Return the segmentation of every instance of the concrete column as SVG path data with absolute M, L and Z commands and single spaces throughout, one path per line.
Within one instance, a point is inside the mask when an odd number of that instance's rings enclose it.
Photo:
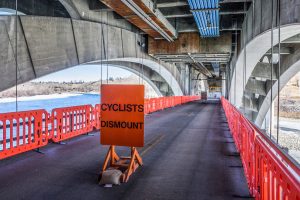
M 222 96 L 224 96 L 225 98 L 226 94 L 226 82 L 225 77 L 226 79 L 226 73 L 224 72 L 222 72 L 221 76 L 223 80 L 222 81 Z
M 185 95 L 188 95 L 190 91 L 189 86 L 190 88 L 190 81 L 189 70 L 189 66 L 185 64 L 181 64 L 181 63 L 177 66 L 179 66 L 180 72 L 180 80 L 182 84 L 183 88 L 183 91 Z
M 204 90 L 204 85 L 203 80 L 196 80 L 198 79 L 196 78 L 201 79 L 203 78 L 201 72 L 199 75 L 199 71 L 195 70 L 194 68 L 190 67 L 190 95 L 200 95 L 202 90 Z
M 190 95 L 190 70 L 189 65 L 185 65 L 185 93 L 186 95 Z

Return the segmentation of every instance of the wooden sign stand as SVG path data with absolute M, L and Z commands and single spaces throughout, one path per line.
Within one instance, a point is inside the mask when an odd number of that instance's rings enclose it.
M 135 172 L 137 168 L 143 164 L 142 159 L 137 150 L 136 147 L 144 147 L 144 92 L 145 90 L 144 85 L 114 85 L 106 84 L 101 86 L 101 112 L 100 143 L 103 145 L 111 145 L 108 151 L 102 168 L 102 172 L 99 177 L 100 178 L 105 171 L 109 168 L 120 170 L 122 174 L 120 178 L 120 182 L 127 182 L 130 176 Z M 122 146 L 131 148 L 131 155 L 127 157 L 122 157 L 117 154 L 115 150 L 115 146 Z
M 143 165 L 142 159 L 137 150 L 135 147 L 131 147 L 131 156 L 127 157 L 119 157 L 115 151 L 115 147 L 113 144 L 109 149 L 106 156 L 105 161 L 102 168 L 102 172 L 101 175 L 107 168 L 124 169 L 125 169 L 121 177 L 121 182 L 127 182 L 132 173 L 134 173 L 138 167 Z M 110 165 L 107 164 L 110 162 Z

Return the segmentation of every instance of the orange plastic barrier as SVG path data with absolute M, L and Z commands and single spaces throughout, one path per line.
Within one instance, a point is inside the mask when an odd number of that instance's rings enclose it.
M 38 110 L 19 112 L 6 113 L 0 114 L 0 160 L 5 158 L 47 145 L 50 139 L 55 142 L 60 142 L 92 131 L 94 128 L 98 130 L 100 129 L 100 104 L 96 104 L 94 108 L 90 105 L 76 106 L 73 107 L 59 108 L 52 110 L 51 115 L 45 110 Z M 188 102 L 200 99 L 200 96 L 173 96 L 169 97 L 164 97 L 145 99 L 144 109 L 145 114 L 151 113 L 160 110 L 182 104 L 182 102 Z
M 92 131 L 93 129 L 93 107 L 90 105 L 84 105 L 82 106 L 77 106 L 71 107 L 59 108 L 52 110 L 52 119 L 51 117 L 52 122 L 51 139 L 55 142 L 60 142 L 64 140 L 72 138 L 79 135 L 85 134 Z
M 231 132 L 233 136 L 236 145 L 241 157 L 250 192 L 256 199 L 265 200 L 271 199 L 298 200 L 300 199 L 300 168 L 288 158 L 273 141 L 272 141 L 261 131 L 241 114 L 234 106 L 229 103 L 226 99 L 222 98 L 221 100 Z
M 101 123 L 101 116 L 100 114 L 101 104 L 96 104 L 93 110 L 93 120 L 92 118 L 93 122 L 93 125 L 95 129 L 99 130 L 101 126 L 100 121 Z
M 168 97 L 163 97 L 155 98 L 145 99 L 145 114 L 151 113 L 157 111 L 162 110 L 166 108 L 174 107 L 174 106 L 189 102 L 197 100 L 200 100 L 200 96 L 179 96 L 173 97 L 175 96 L 172 96 Z
M 8 157 L 41 147 L 47 145 L 48 141 L 48 127 L 49 117 L 48 113 L 44 110 L 31 110 L 33 111 L 19 112 L 15 112 L 0 114 L 0 159 Z

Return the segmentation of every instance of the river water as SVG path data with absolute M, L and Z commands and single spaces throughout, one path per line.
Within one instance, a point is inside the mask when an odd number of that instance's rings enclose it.
M 18 111 L 23 111 L 40 109 L 44 109 L 48 111 L 49 113 L 52 109 L 56 108 L 73 106 L 89 104 L 95 105 L 100 103 L 100 95 L 98 94 L 58 94 L 56 95 L 42 95 L 30 97 L 22 97 L 18 99 Z M 11 98 L 8 98 L 4 99 L 0 99 L 0 113 L 15 112 L 16 110 L 16 106 L 15 99 Z

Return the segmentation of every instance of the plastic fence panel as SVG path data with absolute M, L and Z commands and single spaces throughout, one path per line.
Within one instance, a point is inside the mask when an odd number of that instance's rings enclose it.
M 68 139 L 72 138 L 79 135 L 85 134 L 93 130 L 92 116 L 93 114 L 92 112 L 93 110 L 91 105 L 86 105 L 82 106 L 77 106 L 71 107 L 59 108 L 52 110 L 52 140 L 55 142 L 59 142 Z
M 0 159 L 8 157 L 41 147 L 47 145 L 48 141 L 48 134 L 49 136 L 48 127 L 49 117 L 48 113 L 44 110 L 31 110 L 33 111 L 15 112 L 0 114 Z
M 256 199 L 266 200 L 271 199 L 296 200 L 300 200 L 300 169 L 281 151 L 277 145 L 272 142 L 269 138 L 239 112 L 234 106 L 229 103 L 226 99 L 222 98 L 221 100 L 229 126 L 238 150 L 240 153 L 250 192 Z

